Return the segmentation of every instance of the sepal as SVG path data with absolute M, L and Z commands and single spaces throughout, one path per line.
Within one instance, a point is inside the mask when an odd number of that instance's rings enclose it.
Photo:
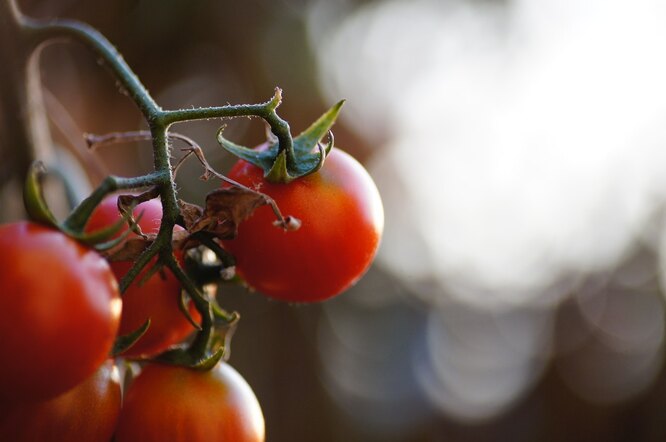
M 343 99 L 328 110 L 303 132 L 293 139 L 292 150 L 282 149 L 274 137 L 269 137 L 269 141 L 260 149 L 250 149 L 227 140 L 223 135 L 224 127 L 218 131 L 217 140 L 223 148 L 238 157 L 264 170 L 264 176 L 268 181 L 276 183 L 288 183 L 294 180 L 317 172 L 323 165 L 328 154 L 333 146 L 333 137 L 330 131 L 338 116 L 344 101 Z M 322 138 L 329 132 L 329 141 L 325 146 L 320 143 Z

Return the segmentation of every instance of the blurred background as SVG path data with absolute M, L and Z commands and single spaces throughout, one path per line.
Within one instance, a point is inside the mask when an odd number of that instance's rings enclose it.
M 386 232 L 376 263 L 355 288 L 332 301 L 314 305 L 285 305 L 232 286 L 219 289 L 222 306 L 240 311 L 243 319 L 234 338 L 231 364 L 249 381 L 264 408 L 269 442 L 292 441 L 654 441 L 666 439 L 666 372 L 664 366 L 664 267 L 666 263 L 666 80 L 666 3 L 660 0 L 315 0 L 231 1 L 125 0 L 90 2 L 79 0 L 20 1 L 31 16 L 77 18 L 93 24 L 115 44 L 157 100 L 165 108 L 259 102 L 269 99 L 276 85 L 284 90 L 280 112 L 297 134 L 340 98 L 348 99 L 335 130 L 336 144 L 363 162 L 376 180 L 386 207 Z M 58 44 L 43 51 L 42 70 L 54 141 L 70 152 L 85 150 L 81 134 L 145 129 L 139 113 L 87 49 L 77 44 Z M 86 160 L 88 169 L 130 176 L 149 169 L 152 161 L 149 143 L 104 147 Z M 220 121 L 181 124 L 174 129 L 198 141 L 217 170 L 226 171 L 234 161 L 214 141 Z M 199 183 L 200 169 L 192 161 L 179 175 L 180 197 L 197 204 L 215 183 Z M 254 145 L 264 140 L 264 127 L 258 120 L 228 120 L 225 136 L 241 144 Z

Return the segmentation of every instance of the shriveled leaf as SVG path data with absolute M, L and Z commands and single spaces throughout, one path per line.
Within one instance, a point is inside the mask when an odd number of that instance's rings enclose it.
M 178 202 L 180 210 L 181 215 L 185 224 L 185 228 L 190 232 L 195 223 L 202 217 L 203 213 L 203 208 L 197 205 L 189 203 L 180 199 Z
M 149 234 L 146 238 L 134 236 L 127 239 L 115 248 L 110 250 L 105 253 L 106 258 L 110 261 L 128 261 L 133 260 L 139 256 L 154 240 L 156 236 L 155 234 Z
M 196 233 L 207 232 L 214 237 L 221 239 L 231 239 L 236 237 L 238 226 L 241 222 L 249 217 L 256 208 L 269 203 L 268 199 L 263 194 L 247 189 L 234 187 L 226 189 L 216 189 L 207 194 L 205 208 L 179 200 L 180 211 L 186 230 L 178 230 L 173 232 L 172 246 L 174 250 L 196 245 L 198 242 Z M 103 252 L 109 261 L 127 261 L 136 259 L 155 239 L 157 235 L 144 233 L 143 236 L 130 236 L 120 243 Z
M 156 239 L 156 234 L 146 234 L 145 237 L 132 236 L 128 238 L 119 245 L 109 250 L 103 252 L 104 256 L 110 261 L 130 261 L 135 259 Z M 174 231 L 173 235 L 172 244 L 174 250 L 179 249 L 184 242 L 187 241 L 189 235 L 187 231 Z
M 255 209 L 263 205 L 268 204 L 266 197 L 259 193 L 244 189 L 234 187 L 226 189 L 217 189 L 210 192 L 206 198 L 206 206 L 201 217 L 193 223 L 190 229 L 190 235 L 199 231 L 207 231 L 213 234 L 220 239 L 233 239 L 237 234 L 238 225 L 252 214 Z

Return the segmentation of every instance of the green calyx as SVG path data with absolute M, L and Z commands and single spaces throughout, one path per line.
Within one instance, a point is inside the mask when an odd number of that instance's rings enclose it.
M 217 139 L 221 146 L 232 154 L 261 168 L 264 172 L 264 177 L 269 181 L 275 183 L 289 183 L 295 179 L 309 175 L 316 172 L 322 167 L 327 156 L 333 146 L 333 138 L 330 130 L 336 119 L 345 101 L 341 100 L 327 111 L 302 133 L 293 139 L 292 146 L 283 146 L 274 138 L 270 140 L 266 149 L 252 149 L 238 145 L 224 138 L 222 134 L 224 127 L 218 131 Z M 324 146 L 319 142 L 329 132 L 329 141 Z
M 31 165 L 28 171 L 24 185 L 23 194 L 23 200 L 26 211 L 30 219 L 34 221 L 50 227 L 58 228 L 58 223 L 55 217 L 49 208 L 44 198 L 42 190 L 41 178 L 45 175 L 46 169 L 43 163 L 39 161 L 35 161 Z
M 132 347 L 140 338 L 144 336 L 152 323 L 149 317 L 142 325 L 135 330 L 125 335 L 117 336 L 114 343 L 112 350 L 110 354 L 111 357 L 116 357 Z
M 236 312 L 230 313 L 223 310 L 214 300 L 210 302 L 210 311 L 214 322 L 206 327 L 199 327 L 199 332 L 191 344 L 172 347 L 154 358 L 158 362 L 171 365 L 182 366 L 201 371 L 208 371 L 215 367 L 220 360 L 225 360 L 229 357 L 231 340 L 239 321 L 240 317 Z

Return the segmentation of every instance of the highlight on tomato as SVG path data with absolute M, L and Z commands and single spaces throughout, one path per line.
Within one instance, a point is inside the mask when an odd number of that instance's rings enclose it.
M 195 330 L 181 311 L 179 306 L 182 287 L 175 276 L 167 270 L 157 272 L 144 281 L 145 275 L 158 259 L 154 258 L 137 277 L 122 296 L 123 304 L 119 334 L 124 335 L 135 331 L 150 318 L 151 324 L 145 334 L 131 347 L 122 354 L 126 357 L 153 356 L 182 341 Z M 104 199 L 93 212 L 86 226 L 86 231 L 90 232 L 111 226 L 122 218 L 118 210 L 117 203 L 118 195 L 111 195 Z M 138 205 L 132 213 L 143 233 L 154 234 L 158 232 L 162 217 L 162 206 L 159 199 L 152 199 Z M 110 263 L 114 274 L 119 281 L 130 269 L 133 261 L 115 261 Z M 196 320 L 201 318 L 191 302 L 189 310 L 191 316 Z M 182 252 L 175 251 L 176 256 L 182 263 Z M 178 225 L 175 229 L 182 229 Z
M 107 360 L 93 375 L 72 389 L 54 398 L 42 401 L 23 403 L 3 408 L 0 417 L 0 440 L 16 442 L 41 441 L 62 442 L 97 442 L 110 441 L 116 428 L 121 406 L 121 389 L 118 369 L 111 360 Z
M 2 359 L 0 366 L 0 402 L 7 404 L 52 398 L 72 388 L 94 373 L 106 359 L 112 347 L 120 321 L 121 302 L 116 281 L 106 260 L 93 250 L 68 237 L 59 231 L 29 222 L 18 222 L 0 226 L 0 332 L 0 352 Z
M 258 401 L 250 387 L 238 372 L 225 362 L 220 362 L 210 371 L 201 371 L 172 365 L 148 364 L 129 387 L 126 393 L 115 438 L 115 442 L 164 442 L 205 442 L 214 441 L 259 442 L 264 441 L 265 433 L 264 418 Z

